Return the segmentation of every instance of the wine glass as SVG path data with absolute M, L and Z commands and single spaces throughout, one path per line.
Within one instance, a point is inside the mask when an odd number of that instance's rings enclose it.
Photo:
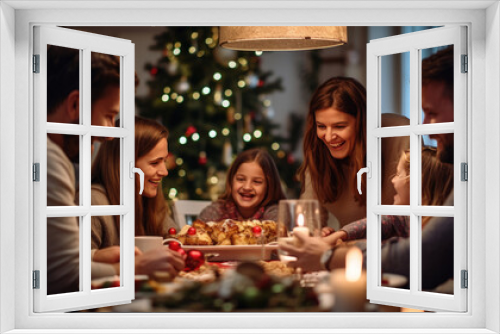
M 301 247 L 301 241 L 296 237 L 299 235 L 306 237 L 321 237 L 321 229 L 319 205 L 318 200 L 281 200 L 279 203 L 279 208 L 277 229 L 278 245 L 288 244 L 297 247 Z M 285 263 L 296 261 L 296 257 L 290 255 L 280 247 L 278 253 L 280 260 Z

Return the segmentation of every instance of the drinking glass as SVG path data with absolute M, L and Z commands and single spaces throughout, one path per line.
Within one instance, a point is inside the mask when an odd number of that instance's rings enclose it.
M 301 242 L 297 235 L 299 235 L 306 237 L 321 237 L 321 227 L 319 205 L 318 200 L 281 200 L 279 203 L 279 208 L 277 229 L 278 245 L 289 244 L 301 248 Z M 296 261 L 296 257 L 290 255 L 280 247 L 278 253 L 280 260 L 285 263 Z

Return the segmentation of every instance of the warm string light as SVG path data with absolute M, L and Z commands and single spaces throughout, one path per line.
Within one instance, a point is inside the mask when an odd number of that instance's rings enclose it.
M 208 136 L 211 138 L 215 138 L 217 136 L 217 132 L 213 129 L 209 131 Z
M 170 187 L 168 197 L 171 199 L 177 198 L 176 197 L 178 193 L 177 189 L 175 188 L 171 188 Z
M 214 185 L 218 183 L 219 181 L 218 177 L 216 176 L 212 176 L 210 179 L 210 183 Z

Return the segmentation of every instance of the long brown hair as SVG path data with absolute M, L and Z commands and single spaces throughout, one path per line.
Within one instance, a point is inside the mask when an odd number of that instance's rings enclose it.
M 359 82 L 352 78 L 342 77 L 335 77 L 328 80 L 317 88 L 311 99 L 307 116 L 305 134 L 303 143 L 304 161 L 299 171 L 302 188 L 301 192 L 305 191 L 306 174 L 310 175 L 313 189 L 321 203 L 335 202 L 347 187 L 352 187 L 355 198 L 363 207 L 366 203 L 365 191 L 360 196 L 356 190 L 357 184 L 356 172 L 365 166 L 366 154 L 366 90 Z M 342 167 L 345 163 L 341 160 L 333 158 L 325 144 L 318 138 L 316 130 L 316 111 L 333 108 L 353 116 L 356 120 L 356 139 L 353 151 L 347 160 L 348 164 L 349 175 L 344 175 Z M 365 188 L 365 180 L 361 185 Z
M 453 165 L 441 162 L 437 156 L 437 152 L 436 148 L 430 147 L 422 147 L 422 197 L 421 204 L 431 206 L 442 206 L 445 201 L 453 189 L 453 184 L 454 180 L 453 173 Z M 404 167 L 406 175 L 410 176 L 410 150 L 404 150 Z M 427 216 L 422 218 L 422 229 L 432 217 Z
M 232 187 L 233 179 L 239 168 L 243 163 L 256 162 L 261 167 L 266 179 L 267 188 L 265 197 L 260 205 L 261 207 L 276 204 L 281 200 L 286 198 L 281 185 L 279 172 L 274 161 L 268 152 L 263 149 L 256 148 L 254 149 L 247 150 L 239 154 L 232 164 L 227 174 L 226 178 L 225 191 L 218 199 L 225 200 L 234 201 L 231 191 Z
M 104 187 L 111 205 L 120 205 L 120 148 L 121 138 L 115 138 L 115 139 L 103 142 L 100 147 L 92 166 L 92 176 L 91 180 L 92 184 L 100 184 Z M 152 235 L 163 236 L 163 221 L 168 210 L 160 183 L 158 187 L 156 198 L 148 198 L 135 193 L 135 234 L 139 236 L 142 235 Z M 168 131 L 163 125 L 151 120 L 135 117 L 135 161 L 150 152 L 158 143 L 162 139 L 168 139 Z M 136 189 L 139 189 L 139 177 L 136 175 Z M 120 219 L 116 218 L 117 225 Z

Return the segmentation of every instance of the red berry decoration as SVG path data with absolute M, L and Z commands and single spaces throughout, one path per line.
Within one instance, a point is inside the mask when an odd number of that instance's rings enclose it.
M 196 228 L 192 227 L 190 227 L 187 232 L 188 235 L 192 236 L 196 234 Z
M 152 67 L 150 71 L 150 73 L 153 77 L 154 76 L 158 73 L 158 68 L 154 67 Z
M 255 234 L 253 235 L 260 236 L 261 232 L 262 232 L 262 228 L 259 226 L 255 226 L 252 228 L 252 232 Z
M 172 241 L 168 243 L 169 250 L 170 249 L 174 251 L 179 251 L 177 250 L 181 249 L 180 243 L 175 241 Z
M 204 255 L 201 251 L 197 250 L 191 250 L 187 252 L 187 257 L 185 261 L 186 264 L 185 271 L 190 271 L 198 269 L 198 268 L 205 263 Z
M 176 229 L 172 227 L 172 229 L 171 227 L 168 231 L 169 235 L 176 235 L 177 233 Z
M 187 254 L 185 250 L 181 248 L 177 249 L 176 252 L 180 254 L 183 258 L 184 259 L 186 258 Z

